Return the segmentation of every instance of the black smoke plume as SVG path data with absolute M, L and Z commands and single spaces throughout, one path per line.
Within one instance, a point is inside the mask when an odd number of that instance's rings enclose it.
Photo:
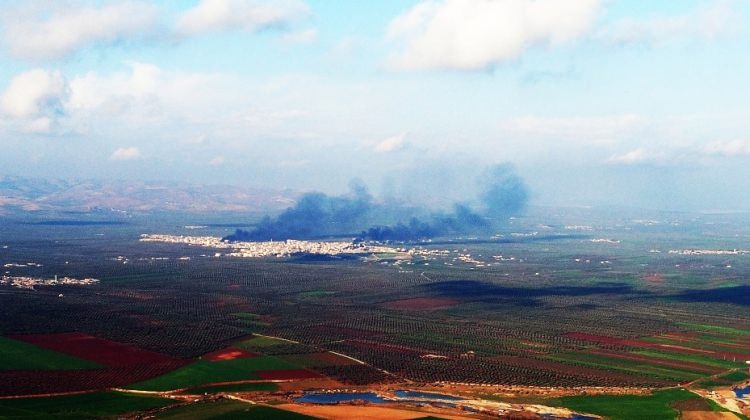
M 374 206 L 371 196 L 365 186 L 360 181 L 353 181 L 350 185 L 350 192 L 346 195 L 332 197 L 319 192 L 306 193 L 300 198 L 295 206 L 287 209 L 274 219 L 266 215 L 252 231 L 239 230 L 223 239 L 230 241 L 261 241 L 310 238 L 344 233 L 353 231 L 360 227 Z
M 360 230 L 372 220 L 388 221 L 361 231 L 356 240 L 389 241 L 406 241 L 423 240 L 441 236 L 485 233 L 493 227 L 502 225 L 508 217 L 521 213 L 525 208 L 528 197 L 527 187 L 510 165 L 498 165 L 485 172 L 479 179 L 481 193 L 479 197 L 481 212 L 474 211 L 468 204 L 455 203 L 451 212 L 441 212 L 421 217 L 410 217 L 407 221 L 399 220 L 399 215 L 405 214 L 405 208 L 375 202 L 363 184 L 357 182 L 353 183 L 348 194 L 332 197 L 322 193 L 309 193 L 302 196 L 295 206 L 287 209 L 274 219 L 267 216 L 251 231 L 239 230 L 223 239 L 230 241 L 256 241 L 317 238 L 326 236 L 345 235 Z M 411 213 L 430 213 L 423 210 L 416 210 Z

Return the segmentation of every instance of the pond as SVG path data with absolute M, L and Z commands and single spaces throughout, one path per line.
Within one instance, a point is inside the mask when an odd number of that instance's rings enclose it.
M 372 403 L 383 403 L 390 402 L 373 392 L 343 392 L 323 393 L 307 392 L 301 397 L 296 399 L 296 402 L 318 404 L 333 404 L 356 401 L 366 401 Z

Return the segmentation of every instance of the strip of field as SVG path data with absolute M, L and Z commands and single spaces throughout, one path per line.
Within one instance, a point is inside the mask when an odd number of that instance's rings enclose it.
M 706 375 L 687 370 L 677 369 L 658 366 L 610 357 L 583 353 L 566 353 L 546 357 L 549 359 L 566 363 L 577 364 L 605 369 L 609 369 L 643 375 L 650 376 L 683 382 L 698 379 Z
M 0 370 L 54 370 L 87 369 L 99 368 L 103 366 L 91 361 L 49 350 L 24 342 L 3 337 L 0 337 Z
M 660 358 L 655 357 L 639 352 L 621 352 L 602 350 L 591 350 L 586 353 L 632 361 L 641 364 L 646 364 L 689 371 L 698 374 L 707 375 L 711 375 L 719 373 L 724 369 L 713 366 L 708 366 L 688 361 L 684 361 L 670 358 L 668 354 L 664 357 Z
M 750 359 L 750 351 L 747 347 L 731 346 L 722 345 L 718 343 L 709 343 L 697 341 L 679 340 L 659 336 L 655 337 L 646 337 L 643 340 L 653 344 L 647 347 L 667 350 L 671 350 L 705 355 L 723 360 L 733 360 L 742 361 Z
M 99 363 L 111 367 L 125 367 L 173 362 L 175 360 L 168 356 L 135 347 L 125 344 L 95 337 L 81 333 L 75 332 L 71 333 L 42 334 L 17 336 L 12 338 L 52 350 Z
M 52 418 L 61 419 L 75 419 L 112 416 L 175 404 L 174 400 L 148 396 L 139 396 L 116 392 L 98 392 L 93 393 L 64 396 L 37 398 L 7 399 L 0 399 L 0 412 L 2 416 L 17 417 Z
M 305 369 L 284 369 L 280 370 L 260 371 L 255 372 L 259 377 L 265 380 L 283 380 L 306 379 L 322 378 L 324 375 Z
M 202 359 L 210 361 L 222 361 L 238 359 L 243 358 L 249 358 L 256 357 L 260 356 L 260 354 L 248 351 L 243 349 L 227 348 L 203 355 L 201 358 Z
M 261 336 L 256 336 L 252 338 L 235 344 L 234 346 L 243 349 L 260 349 L 273 346 L 290 344 L 292 342 L 285 340 L 271 337 Z
M 657 391 L 648 396 L 618 395 L 570 396 L 546 401 L 545 404 L 565 407 L 581 413 L 586 413 L 600 415 L 612 420 L 627 420 L 638 419 L 661 420 L 675 420 L 680 412 L 673 406 L 681 401 L 696 400 L 702 400 L 692 393 L 682 389 L 668 389 L 670 390 Z
M 470 419 L 475 417 L 451 415 L 440 412 L 436 413 L 423 410 L 417 411 L 401 408 L 370 406 L 336 405 L 317 405 L 295 404 L 286 404 L 279 406 L 285 409 L 318 417 L 318 418 L 333 419 L 337 420 L 342 419 L 385 420 L 417 420 L 440 419 Z
M 272 356 L 263 356 L 252 358 L 238 359 L 215 362 L 200 360 L 161 376 L 142 382 L 131 385 L 132 389 L 155 391 L 164 391 L 180 389 L 208 384 L 256 379 L 260 379 L 257 371 L 269 371 L 293 369 L 297 369 L 297 366 Z
M 694 363 L 702 365 L 725 369 L 738 368 L 743 366 L 742 363 L 716 359 L 699 355 L 692 355 L 651 350 L 639 350 L 631 352 L 633 353 L 650 357 L 681 361 Z
M 185 393 L 196 394 L 201 394 L 206 393 L 211 394 L 223 392 L 236 392 L 275 391 L 279 388 L 276 383 L 268 382 L 253 382 L 251 383 L 242 383 L 222 385 L 211 386 L 192 388 L 186 391 Z
M 719 333 L 731 335 L 750 336 L 750 330 L 719 326 L 707 325 L 703 324 L 687 323 L 677 323 L 680 327 L 694 331 Z
M 171 409 L 158 414 L 156 418 L 166 420 L 191 420 L 240 419 L 269 420 L 300 420 L 315 419 L 313 417 L 277 408 L 261 405 L 253 405 L 239 401 L 227 400 L 219 400 L 221 401 L 203 402 Z

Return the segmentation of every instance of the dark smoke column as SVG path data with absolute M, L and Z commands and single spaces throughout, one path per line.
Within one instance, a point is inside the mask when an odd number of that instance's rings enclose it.
M 509 164 L 502 164 L 490 168 L 481 178 L 482 192 L 480 197 L 485 209 L 486 216 L 493 219 L 497 223 L 511 216 L 520 214 L 525 210 L 529 195 L 527 186 L 521 177 L 516 174 L 514 168 Z

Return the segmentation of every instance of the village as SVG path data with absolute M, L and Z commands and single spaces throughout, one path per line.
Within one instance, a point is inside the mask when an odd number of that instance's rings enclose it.
M 0 279 L 0 285 L 8 285 L 16 288 L 32 290 L 39 286 L 73 285 L 78 286 L 82 286 L 91 285 L 99 283 L 99 280 L 91 278 L 78 279 L 67 277 L 58 278 L 56 275 L 53 279 L 47 279 L 24 276 L 11 276 L 3 275 Z

